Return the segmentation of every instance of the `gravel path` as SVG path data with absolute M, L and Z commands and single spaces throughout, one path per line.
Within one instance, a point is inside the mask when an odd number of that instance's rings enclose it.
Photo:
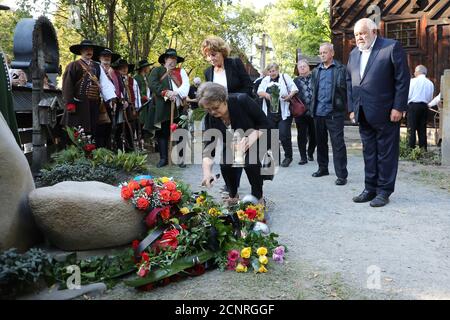
M 448 191 L 419 181 L 409 170 L 411 164 L 401 163 L 396 192 L 392 195 L 390 205 L 375 209 L 366 204 L 354 204 L 351 199 L 363 189 L 363 161 L 359 144 L 353 128 L 347 136 L 349 151 L 348 163 L 349 183 L 345 186 L 335 186 L 334 169 L 330 165 L 330 176 L 318 178 L 310 177 L 317 168 L 315 162 L 300 167 L 296 158 L 289 168 L 280 168 L 275 180 L 265 185 L 265 195 L 272 203 L 270 229 L 280 235 L 280 241 L 289 247 L 288 262 L 282 266 L 274 266 L 268 274 L 260 275 L 212 271 L 201 277 L 189 279 L 150 292 L 140 293 L 120 285 L 103 296 L 104 299 L 305 299 L 450 299 L 450 195 Z M 200 166 L 192 165 L 180 172 L 183 179 L 197 189 L 201 173 Z M 249 193 L 250 188 L 244 173 L 240 192 L 241 196 Z M 217 196 L 222 181 L 210 191 Z M 368 282 L 377 288 L 368 290 Z

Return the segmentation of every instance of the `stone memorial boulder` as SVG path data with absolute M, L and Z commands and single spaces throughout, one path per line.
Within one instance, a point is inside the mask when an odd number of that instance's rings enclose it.
M 10 248 L 16 248 L 20 251 L 25 251 L 41 240 L 41 235 L 34 221 L 28 204 L 27 197 L 30 192 L 35 189 L 35 186 L 30 168 L 26 158 L 17 143 L 2 114 L 0 112 L 0 250 L 6 250 Z
M 99 182 L 62 182 L 51 187 L 39 188 L 30 193 L 29 202 L 37 224 L 51 244 L 61 249 L 70 251 L 99 249 L 129 244 L 145 232 L 145 226 L 143 222 L 144 215 L 127 202 L 122 199 L 119 188 Z

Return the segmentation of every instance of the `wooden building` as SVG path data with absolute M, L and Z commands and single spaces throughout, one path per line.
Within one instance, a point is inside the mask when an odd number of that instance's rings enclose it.
M 446 69 L 450 69 L 450 0 L 330 0 L 331 12 L 331 19 L 332 41 L 335 47 L 336 58 L 344 63 L 347 63 L 349 54 L 355 45 L 353 30 L 354 25 L 359 19 L 367 17 L 379 23 L 379 33 L 384 37 L 395 39 L 400 41 L 407 52 L 409 65 L 412 74 L 416 65 L 423 64 L 428 68 L 428 76 L 435 84 L 437 93 L 440 87 L 440 79 Z

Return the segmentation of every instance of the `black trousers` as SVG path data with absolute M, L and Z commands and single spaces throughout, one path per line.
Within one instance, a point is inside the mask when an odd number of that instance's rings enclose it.
M 400 123 L 388 122 L 377 124 L 369 124 L 366 119 L 362 108 L 360 108 L 359 117 L 360 126 L 359 124 L 360 133 L 363 145 L 363 152 L 365 167 L 365 189 L 369 191 L 388 196 L 394 192 L 396 179 L 398 168 L 400 133 Z
M 263 195 L 263 179 L 261 175 L 261 166 L 257 164 L 255 165 L 248 165 L 244 167 L 248 179 L 251 186 L 251 194 L 257 198 L 257 199 L 261 199 Z M 239 170 L 242 174 L 242 168 L 234 168 L 230 165 L 221 164 L 221 172 L 228 190 L 229 196 L 233 198 L 237 195 L 239 184 L 238 174 Z
M 419 147 L 427 149 L 427 127 L 428 105 L 425 103 L 410 103 L 408 106 L 407 120 L 408 132 L 409 137 L 408 142 L 409 147 L 415 148 L 416 144 L 416 131 L 418 136 Z
M 315 117 L 314 120 L 316 132 L 317 150 L 317 158 L 319 169 L 328 170 L 329 159 L 328 134 L 329 132 L 333 153 L 333 160 L 335 172 L 338 178 L 347 178 L 348 174 L 347 167 L 347 152 L 344 137 L 344 114 L 340 114 L 336 116 L 324 117 Z
M 267 116 L 269 123 L 270 129 L 279 129 L 279 138 L 285 154 L 285 158 L 293 158 L 292 140 L 291 129 L 292 122 L 293 118 L 291 116 L 284 120 L 283 121 L 281 117 L 281 113 L 275 114 L 268 111 Z M 270 140 L 270 136 L 269 134 L 269 142 Z
M 302 160 L 307 160 L 307 155 L 311 157 L 313 156 L 316 147 L 316 143 L 315 128 L 314 121 L 312 117 L 308 115 L 305 115 L 295 118 L 295 121 L 297 129 L 297 142 L 300 154 Z M 308 148 L 306 147 L 308 143 Z

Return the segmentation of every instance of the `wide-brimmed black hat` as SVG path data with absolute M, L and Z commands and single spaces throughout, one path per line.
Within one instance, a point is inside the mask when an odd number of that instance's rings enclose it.
M 154 65 L 154 63 L 149 63 L 147 59 L 146 59 L 139 61 L 137 65 L 136 66 L 136 70 L 138 71 L 143 68 L 145 67 Z
M 80 52 L 82 48 L 92 47 L 94 50 L 94 57 L 96 54 L 97 56 L 99 52 L 105 49 L 103 46 L 99 46 L 94 44 L 91 40 L 84 40 L 79 44 L 70 46 L 69 50 L 73 53 L 77 55 L 79 55 L 82 53 Z
M 10 10 L 10 7 L 9 7 L 5 5 L 0 4 L 0 10 Z
M 93 59 L 95 61 L 99 61 L 100 57 L 100 56 L 104 56 L 109 55 L 111 56 L 111 60 L 112 62 L 116 61 L 121 58 L 121 55 L 113 52 L 113 51 L 108 48 L 105 48 L 97 54 L 95 56 Z
M 123 66 L 127 65 L 128 67 L 128 73 L 132 73 L 134 71 L 135 65 L 133 64 L 129 64 L 126 59 L 120 59 L 111 64 L 111 65 L 114 69 L 118 69 L 122 67 Z
M 179 57 L 177 54 L 176 50 L 170 48 L 166 50 L 164 54 L 160 55 L 158 61 L 160 64 L 164 64 L 165 62 L 166 57 L 176 57 L 177 61 L 177 63 L 181 63 L 185 61 L 186 60 L 182 57 Z

